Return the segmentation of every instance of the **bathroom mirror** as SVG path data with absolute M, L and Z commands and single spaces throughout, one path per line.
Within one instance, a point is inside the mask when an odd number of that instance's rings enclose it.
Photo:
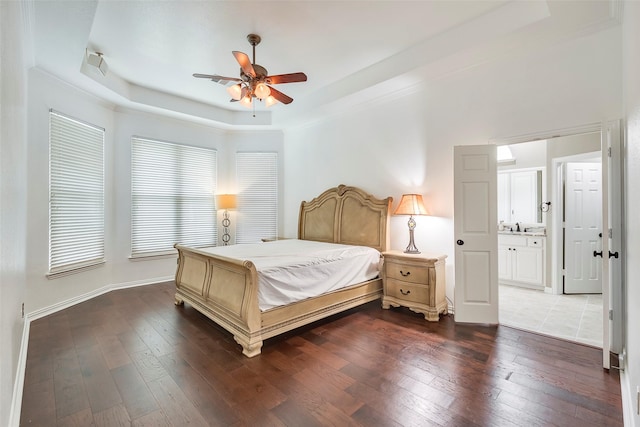
M 544 224 L 544 217 L 542 214 L 541 205 L 544 200 L 545 172 L 545 168 L 523 168 L 517 169 L 502 170 L 498 172 L 498 222 L 502 221 L 506 224 L 513 224 L 517 223 L 526 224 Z

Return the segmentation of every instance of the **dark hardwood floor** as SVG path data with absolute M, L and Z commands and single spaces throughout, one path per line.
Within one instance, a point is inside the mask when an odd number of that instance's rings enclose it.
M 600 350 L 504 327 L 456 325 L 451 316 L 444 316 L 439 323 L 427 323 L 422 316 L 403 309 L 381 310 L 379 300 L 266 342 L 261 355 L 248 360 L 230 335 L 189 306 L 174 307 L 172 282 L 110 292 L 31 323 L 21 420 L 21 425 L 64 426 L 181 426 L 186 425 L 243 426 L 402 426 L 552 426 L 622 426 L 619 374 L 602 370 Z

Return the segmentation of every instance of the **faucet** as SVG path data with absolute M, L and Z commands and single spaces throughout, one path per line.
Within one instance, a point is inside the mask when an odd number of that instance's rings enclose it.
M 516 231 L 518 232 L 522 231 L 520 229 L 520 223 L 518 222 L 516 222 Z

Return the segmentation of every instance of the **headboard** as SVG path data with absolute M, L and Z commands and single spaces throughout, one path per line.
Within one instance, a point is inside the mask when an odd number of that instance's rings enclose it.
M 317 197 L 308 202 L 302 201 L 300 209 L 298 235 L 298 239 L 374 247 L 381 252 L 385 251 L 389 246 L 389 226 L 392 197 L 379 199 L 358 188 L 340 185 L 327 190 Z

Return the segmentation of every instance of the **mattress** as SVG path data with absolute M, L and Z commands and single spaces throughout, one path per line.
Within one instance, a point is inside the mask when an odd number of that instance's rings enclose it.
M 199 249 L 210 254 L 251 261 L 256 267 L 259 284 L 258 288 L 259 308 L 263 311 L 333 291 L 369 280 L 378 278 L 380 269 L 380 252 L 373 248 L 302 240 L 291 239 L 270 242 L 203 248 Z

